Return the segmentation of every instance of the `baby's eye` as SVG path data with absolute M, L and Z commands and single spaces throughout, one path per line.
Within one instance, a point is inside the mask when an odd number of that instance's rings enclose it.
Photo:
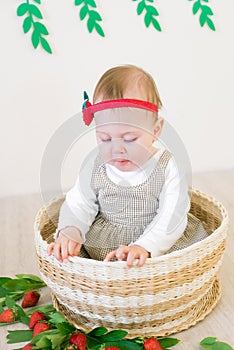
M 111 139 L 101 139 L 102 142 L 107 142 L 111 141 Z
M 137 138 L 132 138 L 134 139 L 124 139 L 125 142 L 133 142 L 137 140 Z

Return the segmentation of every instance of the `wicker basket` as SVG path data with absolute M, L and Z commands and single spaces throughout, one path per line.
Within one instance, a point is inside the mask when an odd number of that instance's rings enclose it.
M 144 266 L 139 268 L 126 269 L 126 262 L 105 262 L 76 257 L 69 258 L 69 263 L 61 263 L 53 256 L 47 256 L 47 249 L 48 243 L 52 242 L 58 219 L 60 207 L 66 196 L 52 200 L 47 206 L 40 209 L 35 219 L 35 241 L 38 260 L 41 276 L 50 288 L 54 306 L 59 311 L 72 323 L 77 327 L 86 331 L 97 326 L 103 326 L 109 329 L 123 329 L 128 331 L 130 337 L 145 335 L 163 336 L 178 332 L 188 328 L 204 318 L 215 306 L 220 297 L 220 284 L 217 274 L 220 268 L 225 248 L 227 230 L 229 221 L 227 211 L 220 202 L 198 190 L 191 189 L 191 212 L 202 221 L 209 234 L 207 238 L 187 248 L 164 255 L 160 257 L 148 259 Z

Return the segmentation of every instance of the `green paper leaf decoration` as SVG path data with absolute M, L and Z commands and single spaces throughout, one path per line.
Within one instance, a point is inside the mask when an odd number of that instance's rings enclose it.
M 22 3 L 22 4 L 18 6 L 17 10 L 17 14 L 18 16 L 22 16 L 25 15 L 28 10 L 28 3 Z
M 31 40 L 34 48 L 37 48 L 39 44 L 40 40 L 40 32 L 39 32 L 35 30 L 34 30 L 32 34 Z
M 215 31 L 215 29 L 216 31 L 215 26 L 212 20 L 208 17 L 206 21 L 207 23 L 207 24 L 211 30 Z
M 88 12 L 88 7 L 85 5 L 81 8 L 80 13 L 80 19 L 82 20 L 87 16 Z
M 153 6 L 146 3 L 152 3 L 155 1 L 153 0 L 142 0 L 138 3 L 137 8 L 137 14 L 140 15 L 144 13 L 145 13 L 144 20 L 145 25 L 147 28 L 152 24 L 154 28 L 158 31 L 161 31 L 161 27 L 159 23 L 155 17 L 159 16 L 159 13 L 155 6 Z M 131 0 L 134 1 L 136 0 Z
M 215 31 L 215 26 L 212 20 L 209 16 L 213 16 L 213 12 L 209 5 L 208 6 L 209 0 L 196 0 L 193 5 L 192 10 L 193 14 L 195 15 L 199 12 L 200 12 L 199 21 L 201 27 L 203 27 L 206 23 L 210 29 L 214 31 Z M 192 1 L 194 0 L 190 0 L 188 1 Z M 206 3 L 207 5 L 203 4 Z
M 97 32 L 100 36 L 105 37 L 104 31 L 103 30 L 101 26 L 97 23 L 95 24 L 95 28 Z
M 137 7 L 137 14 L 139 15 L 143 13 L 141 12 L 143 12 L 145 8 L 145 4 L 144 1 L 140 1 Z
M 81 21 L 88 17 L 87 22 L 87 26 L 88 30 L 90 33 L 95 29 L 98 34 L 103 37 L 105 36 L 104 32 L 100 24 L 96 23 L 102 21 L 102 18 L 100 14 L 95 10 L 89 8 L 89 7 L 93 8 L 97 8 L 97 6 L 95 0 L 75 0 L 74 4 L 77 6 L 83 5 L 80 10 L 79 16 Z
M 48 53 L 52 53 L 52 50 L 47 40 L 42 36 L 50 34 L 47 29 L 44 24 L 43 24 L 37 20 L 35 22 L 34 17 L 38 19 L 43 19 L 42 13 L 38 7 L 34 4 L 30 3 L 30 0 L 27 0 L 27 2 L 20 4 L 17 9 L 17 16 L 24 16 L 27 12 L 27 16 L 23 22 L 23 32 L 26 34 L 32 29 L 31 41 L 35 50 L 41 43 L 41 47 Z M 24 280 L 27 282 L 31 282 L 32 285 L 34 281 L 36 289 L 36 284 L 41 284 L 41 286 L 45 285 L 43 281 L 37 276 L 30 274 L 27 275 L 23 274 L 19 274 L 15 276 L 17 276 L 21 281 Z M 41 0 L 33 0 L 36 4 L 41 4 Z
M 48 42 L 45 38 L 41 37 L 40 40 L 42 46 L 44 50 L 51 54 L 52 54 L 52 50 Z
M 34 24 L 35 30 L 39 32 L 44 35 L 48 35 L 49 34 L 47 29 L 42 23 L 38 22 L 34 22 Z
M 196 1 L 193 6 L 193 9 L 192 10 L 194 15 L 199 11 L 200 7 L 200 1 Z
M 24 33 L 27 33 L 31 28 L 32 24 L 32 20 L 30 16 L 28 18 L 27 16 L 24 20 L 23 25 L 23 29 Z
M 32 4 L 29 4 L 29 11 L 31 14 L 32 15 L 40 19 L 41 19 L 43 18 L 41 12 L 37 6 Z
M 86 3 L 92 7 L 96 8 L 97 6 L 94 0 L 87 0 Z

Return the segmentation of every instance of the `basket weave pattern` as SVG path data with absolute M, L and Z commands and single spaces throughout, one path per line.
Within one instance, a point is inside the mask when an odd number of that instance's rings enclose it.
M 148 259 L 144 266 L 139 268 L 126 269 L 126 262 L 104 262 L 76 257 L 70 258 L 68 263 L 61 263 L 53 256 L 47 256 L 47 246 L 53 239 L 59 216 L 59 210 L 66 196 L 52 200 L 47 206 L 40 209 L 35 220 L 35 243 L 40 272 L 42 277 L 51 290 L 53 303 L 57 310 L 63 313 L 66 318 L 77 327 L 86 331 L 97 326 L 103 326 L 109 329 L 121 328 L 127 330 L 130 337 L 144 335 L 165 336 L 188 328 L 204 318 L 216 305 L 220 297 L 220 283 L 217 275 L 221 265 L 226 242 L 226 238 L 228 227 L 228 215 L 226 210 L 220 202 L 198 190 L 192 189 L 191 206 L 190 212 L 201 220 L 209 234 L 207 238 L 187 248 L 164 255 L 160 257 Z

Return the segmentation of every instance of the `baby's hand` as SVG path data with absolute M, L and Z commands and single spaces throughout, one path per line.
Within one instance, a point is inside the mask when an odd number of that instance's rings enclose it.
M 105 261 L 109 261 L 113 258 L 115 257 L 119 260 L 126 260 L 127 262 L 127 268 L 131 268 L 135 259 L 139 259 L 139 261 L 137 265 L 139 267 L 143 266 L 145 263 L 147 258 L 150 257 L 150 253 L 147 251 L 142 247 L 137 245 L 133 245 L 129 246 L 121 245 L 118 249 L 109 253 L 104 260 Z
M 71 256 L 76 256 L 79 254 L 82 244 L 72 240 L 63 235 L 62 231 L 60 231 L 59 236 L 56 240 L 56 241 L 48 245 L 47 252 L 49 256 L 53 253 L 56 258 L 61 262 L 68 262 L 68 257 Z

